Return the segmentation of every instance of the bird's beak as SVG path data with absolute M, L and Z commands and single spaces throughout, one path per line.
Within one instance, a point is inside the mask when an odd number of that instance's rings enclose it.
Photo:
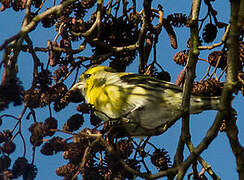
M 69 91 L 70 97 L 69 96 L 70 102 L 74 102 L 76 103 L 80 102 L 84 100 L 84 95 L 83 97 L 82 90 L 83 90 L 85 85 L 83 84 L 85 83 L 79 82 L 75 84 Z
M 82 89 L 84 89 L 85 84 L 81 82 L 76 83 L 73 87 L 72 85 L 72 88 L 69 90 L 71 91 L 75 91 L 79 90 L 81 93 Z

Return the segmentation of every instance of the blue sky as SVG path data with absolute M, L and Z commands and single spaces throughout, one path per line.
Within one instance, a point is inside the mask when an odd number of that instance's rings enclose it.
M 224 180 L 233 179 L 237 179 L 235 159 L 233 155 L 225 133 L 219 133 L 218 137 L 217 137 L 207 150 L 202 153 L 202 157 L 209 163 L 217 175 L 221 177 Z M 163 29 L 159 39 L 157 58 L 159 63 L 171 74 L 172 82 L 176 80 L 178 74 L 184 67 L 175 64 L 172 59 L 175 53 L 186 48 L 186 42 L 189 36 L 189 29 L 185 28 L 174 28 L 178 39 L 178 49 L 175 50 L 170 47 L 170 43 L 166 31 Z M 55 171 L 56 168 L 67 163 L 67 162 L 62 159 L 62 153 L 48 157 L 37 152 L 35 162 L 38 168 L 38 172 L 37 179 L 62 179 L 56 176 Z M 0 44 L 2 44 L 5 39 L 15 34 L 20 28 L 24 13 L 25 12 L 15 12 L 10 9 L 8 9 L 3 12 L 0 12 Z M 216 112 L 205 112 L 199 115 L 195 115 L 191 116 L 191 126 L 192 140 L 194 145 L 198 145 L 211 125 L 215 118 Z M 166 149 L 170 154 L 172 159 L 175 153 L 180 133 L 180 119 L 176 124 L 165 133 L 163 135 L 152 138 L 151 142 Z M 154 1 L 152 6 L 156 8 L 159 2 L 163 7 L 165 16 L 175 12 L 184 13 L 188 15 L 191 5 L 191 0 L 172 0 L 170 1 Z M 29 89 L 32 75 L 32 60 L 30 55 L 28 54 L 21 53 L 18 60 L 19 70 L 19 77 L 23 82 L 25 89 Z M 31 32 L 30 36 L 36 46 L 46 47 L 47 41 L 49 39 L 54 39 L 55 35 L 54 28 L 49 29 L 45 29 L 39 24 L 35 31 Z M 238 113 L 237 119 L 237 124 L 239 128 L 239 134 L 240 142 L 244 145 L 244 123 L 242 120 L 244 117 L 244 112 L 241 111 L 242 107 L 243 98 L 240 94 L 233 100 L 233 105 L 236 109 Z M 229 3 L 220 1 L 217 1 L 213 3 L 218 13 L 218 19 L 228 24 L 230 15 L 229 8 L 230 10 Z M 62 128 L 63 123 L 73 114 L 77 112 L 75 110 L 76 104 L 70 104 L 68 107 L 60 112 L 53 112 L 53 116 L 59 121 L 59 128 Z M 49 115 L 47 107 L 36 110 L 38 121 L 44 121 Z M 23 107 L 19 106 L 15 107 L 10 105 L 8 109 L 0 114 L 5 113 L 12 114 L 18 116 L 20 113 Z M 197 80 L 202 77 L 207 67 L 206 63 L 199 62 L 197 66 Z M 23 128 L 24 136 L 29 140 L 30 132 L 27 130 L 33 121 L 24 119 Z M 15 121 L 11 119 L 5 118 L 3 124 L 0 128 L 0 131 L 7 128 L 13 128 Z M 11 154 L 12 160 L 13 160 L 22 155 L 23 149 L 21 144 L 19 144 L 15 153 Z M 31 162 L 32 152 L 30 144 L 27 145 L 27 159 Z M 137 60 L 128 69 L 128 71 L 137 72 Z M 200 53 L 200 57 L 207 59 L 208 52 L 210 51 L 206 50 Z M 42 62 L 47 62 L 47 56 L 40 53 L 38 54 Z M 202 3 L 201 16 L 205 15 L 207 11 L 206 6 Z M 73 75 L 66 83 L 70 85 Z M 14 142 L 21 142 L 18 137 Z M 89 121 L 84 124 L 89 127 Z M 187 149 L 184 154 L 189 154 Z M 220 37 L 214 42 L 218 42 Z M 2 56 L 2 51 L 0 51 L 0 56 Z M 0 69 L 0 74 L 2 73 L 2 69 Z M 59 136 L 63 134 L 55 134 Z M 37 151 L 41 149 L 38 147 Z

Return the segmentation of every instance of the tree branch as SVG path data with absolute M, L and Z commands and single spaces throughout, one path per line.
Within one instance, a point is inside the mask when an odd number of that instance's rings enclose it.
M 227 80 L 226 84 L 225 89 L 224 88 L 226 94 L 225 99 L 225 103 L 223 109 L 223 113 L 225 113 L 228 118 L 227 125 L 226 133 L 231 147 L 234 155 L 236 159 L 237 171 L 239 175 L 239 179 L 244 179 L 244 149 L 241 145 L 239 141 L 238 134 L 238 129 L 236 125 L 236 120 L 232 116 L 228 110 L 232 109 L 231 105 L 232 99 L 232 93 L 238 92 L 237 91 L 237 85 L 238 81 L 237 79 L 237 75 L 240 69 L 240 60 L 239 62 L 240 56 L 240 41 L 239 43 L 240 28 L 241 24 L 240 23 L 240 19 L 244 17 L 243 16 L 244 1 L 236 1 L 232 0 L 230 1 L 231 7 L 230 32 L 229 37 L 227 41 L 228 48 L 227 57 Z M 239 19 L 239 24 L 238 22 Z
M 186 65 L 186 69 L 187 69 L 185 82 L 183 88 L 182 108 L 183 114 L 182 119 L 182 123 L 181 134 L 178 146 L 182 146 L 181 148 L 179 147 L 176 149 L 181 150 L 176 152 L 180 154 L 175 154 L 175 158 L 179 160 L 182 160 L 183 153 L 184 147 L 183 149 L 184 144 L 189 142 L 191 141 L 191 137 L 190 133 L 189 124 L 190 117 L 189 116 L 190 103 L 190 99 L 192 88 L 192 84 L 194 80 L 195 76 L 195 70 L 199 52 L 198 47 L 198 18 L 200 9 L 201 1 L 202 0 L 193 0 L 192 7 L 192 12 L 190 25 L 191 39 L 190 47 L 189 58 Z M 188 169 L 183 169 L 181 167 L 177 175 L 177 179 L 183 179 L 185 172 Z

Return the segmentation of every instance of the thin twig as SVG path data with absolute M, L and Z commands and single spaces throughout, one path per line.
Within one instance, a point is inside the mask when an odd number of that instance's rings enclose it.
M 96 19 L 94 23 L 91 27 L 90 29 L 83 33 L 80 34 L 84 37 L 87 37 L 91 35 L 91 34 L 95 29 L 95 28 L 100 26 L 101 19 L 102 9 L 103 0 L 97 0 L 97 8 Z M 99 30 L 98 31 L 99 33 Z
M 33 18 L 31 22 L 30 22 L 24 26 L 23 25 L 21 29 L 18 33 L 6 40 L 5 41 L 0 47 L 0 51 L 1 50 L 6 47 L 9 43 L 13 42 L 13 41 L 25 36 L 25 35 L 33 30 L 41 20 L 50 15 L 56 13 L 57 15 L 61 13 L 63 9 L 69 5 L 70 4 L 74 2 L 76 0 L 65 0 L 67 1 L 63 1 L 63 3 L 54 7 L 51 8 L 38 15 Z
M 210 71 L 211 66 L 210 63 L 205 74 L 201 80 L 199 81 L 201 82 L 209 75 L 209 71 Z
M 216 64 L 214 69 L 212 73 L 209 77 L 210 78 L 215 74 L 221 59 L 221 56 L 219 56 Z
M 198 49 L 201 50 L 206 50 L 206 49 L 210 50 L 216 47 L 218 47 L 225 43 L 228 36 L 229 31 L 230 27 L 230 26 L 229 24 L 226 28 L 226 30 L 221 40 L 221 42 L 213 44 L 209 46 L 199 46 Z

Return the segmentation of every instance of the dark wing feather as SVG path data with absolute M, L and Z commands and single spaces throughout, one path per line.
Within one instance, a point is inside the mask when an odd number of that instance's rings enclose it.
M 135 85 L 144 87 L 145 88 L 155 88 L 170 89 L 174 90 L 178 92 L 182 92 L 182 88 L 171 83 L 166 81 L 160 80 L 157 79 L 149 76 L 144 75 L 132 74 L 127 74 L 120 76 L 120 79 L 124 82 Z

